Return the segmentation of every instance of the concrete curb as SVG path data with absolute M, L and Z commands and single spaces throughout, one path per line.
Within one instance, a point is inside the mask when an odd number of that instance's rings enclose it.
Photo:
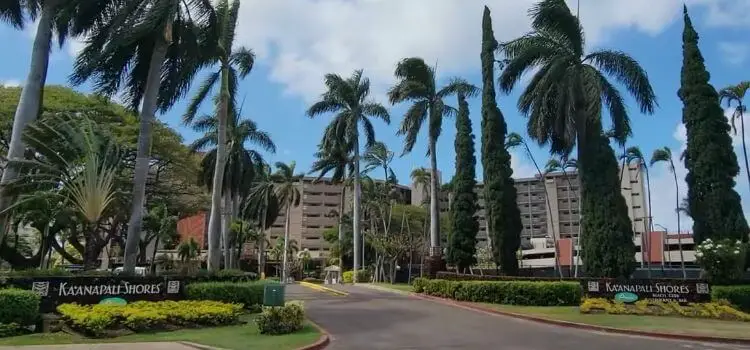
M 347 296 L 350 294 L 349 293 L 342 291 L 322 286 L 322 285 L 315 284 L 307 282 L 299 282 L 300 285 L 309 288 L 320 291 L 327 292 L 341 296 Z
M 430 301 L 474 311 L 497 316 L 497 315 L 510 317 L 540 323 L 570 328 L 585 330 L 628 335 L 697 342 L 704 342 L 745 345 L 750 345 L 750 339 L 731 338 L 669 333 L 643 331 L 592 325 L 573 322 L 550 319 L 536 316 L 515 313 L 483 307 L 475 304 L 410 292 L 401 291 L 373 285 L 366 285 L 367 288 L 390 292 L 409 296 L 415 298 Z
M 315 343 L 297 348 L 297 350 L 320 350 L 324 349 L 329 345 L 331 340 L 330 337 L 330 333 L 320 326 L 314 322 L 308 319 L 307 322 L 317 329 L 322 334 L 319 338 Z
M 184 341 L 178 341 L 177 343 L 182 345 L 201 350 L 226 350 L 226 349 L 204 345 L 196 343 Z

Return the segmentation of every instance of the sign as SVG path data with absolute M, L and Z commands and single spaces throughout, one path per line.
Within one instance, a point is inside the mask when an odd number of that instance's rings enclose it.
M 711 302 L 710 286 L 706 281 L 694 280 L 690 281 L 680 280 L 623 280 L 601 279 L 599 280 L 585 280 L 581 282 L 584 293 L 587 297 L 596 298 L 604 298 L 625 303 L 631 303 L 645 299 L 667 301 L 675 301 L 681 303 Z
M 41 312 L 53 312 L 58 305 L 66 303 L 91 304 L 114 304 L 123 305 L 130 302 L 143 300 L 148 301 L 178 300 L 183 298 L 183 281 L 164 277 L 50 277 L 48 278 L 35 278 L 15 286 L 20 288 L 32 290 L 41 296 L 41 303 L 40 308 Z

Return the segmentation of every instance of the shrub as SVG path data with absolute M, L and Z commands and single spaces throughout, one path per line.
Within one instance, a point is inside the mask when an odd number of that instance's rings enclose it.
M 303 282 L 318 284 L 323 284 L 324 282 L 324 280 L 316 278 L 311 277 L 307 277 L 303 279 Z
M 285 306 L 275 307 L 263 307 L 262 313 L 257 316 L 256 321 L 261 334 L 278 335 L 291 333 L 302 329 L 302 324 L 304 320 L 304 310 L 303 305 L 299 302 L 294 301 L 285 303 Z
M 173 301 L 151 302 L 142 301 L 124 305 L 107 305 L 103 304 L 93 305 L 63 304 L 57 308 L 63 319 L 72 328 L 93 336 L 103 336 L 107 330 L 126 327 L 136 332 L 161 328 L 168 324 L 180 326 L 191 326 L 196 325 L 211 326 L 231 324 L 237 322 L 241 313 L 242 305 L 216 302 L 212 301 Z
M 240 303 L 249 309 L 262 305 L 263 300 L 264 286 L 269 282 L 203 282 L 188 284 L 185 289 L 187 299 L 196 300 L 210 300 L 231 303 Z
M 695 254 L 697 262 L 705 272 L 709 281 L 716 284 L 731 282 L 741 278 L 745 267 L 745 255 L 746 245 L 739 240 L 735 241 L 728 239 L 719 240 L 715 242 L 710 239 L 707 239 L 697 246 Z
M 362 269 L 358 271 L 357 277 L 357 281 L 360 283 L 365 282 L 369 282 L 371 278 L 369 271 L 365 270 L 366 269 Z M 342 275 L 343 282 L 346 283 L 353 283 L 353 271 L 345 271 Z
M 1 275 L 5 277 L 54 277 L 73 276 L 72 272 L 62 268 L 54 268 L 50 269 L 36 269 L 14 270 L 2 273 Z
M 750 312 L 750 285 L 739 285 L 735 286 L 712 286 L 712 298 L 714 301 L 725 300 L 744 312 Z
M 415 293 L 423 293 L 424 291 L 424 287 L 427 283 L 429 280 L 425 278 L 415 278 L 412 282 L 412 286 Z
M 580 286 L 577 282 L 544 282 L 510 281 L 486 282 L 480 281 L 421 280 L 418 285 L 426 294 L 441 297 L 454 299 L 462 301 L 502 304 L 540 306 L 574 306 L 579 305 L 582 294 Z
M 9 324 L 14 323 L 23 326 L 35 324 L 39 316 L 39 309 L 40 299 L 39 295 L 31 291 L 11 288 L 9 289 L 0 289 L 0 324 Z
M 245 281 L 254 281 L 258 279 L 257 273 L 252 272 L 247 272 L 237 269 L 223 269 L 225 270 L 220 270 L 216 272 L 214 276 L 220 280 L 231 280 L 236 282 Z
M 750 315 L 733 308 L 728 302 L 692 303 L 685 305 L 681 305 L 677 302 L 672 301 L 668 302 L 644 299 L 631 304 L 625 304 L 621 302 L 615 302 L 601 298 L 590 298 L 583 301 L 580 307 L 580 313 L 601 313 L 627 315 L 677 316 L 696 318 L 706 318 L 750 322 Z
M 463 274 L 443 271 L 436 274 L 436 279 L 450 280 L 455 281 L 547 281 L 552 282 L 561 281 L 580 281 L 582 278 L 577 278 L 565 277 L 561 278 L 557 277 L 533 277 L 511 276 L 489 275 L 483 275 Z

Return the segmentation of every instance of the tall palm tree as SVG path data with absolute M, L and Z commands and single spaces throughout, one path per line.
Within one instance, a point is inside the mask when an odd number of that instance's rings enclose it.
M 548 161 L 545 167 L 545 173 L 550 173 L 552 172 L 561 171 L 567 182 L 568 202 L 570 206 L 570 194 L 573 193 L 578 205 L 577 212 L 578 210 L 578 227 L 577 240 L 571 238 L 571 255 L 576 257 L 573 263 L 575 266 L 574 278 L 578 276 L 578 270 L 580 250 L 576 247 L 580 247 L 581 227 L 580 217 L 581 207 L 581 200 L 579 191 L 573 190 L 574 187 L 569 176 L 568 169 L 576 169 L 577 165 L 575 159 L 569 160 L 564 157 L 560 159 L 553 158 Z M 570 210 L 568 212 L 570 215 Z
M 242 200 L 240 217 L 246 220 L 252 220 L 259 223 L 260 236 L 258 239 L 258 246 L 259 254 L 258 259 L 259 277 L 263 278 L 265 273 L 266 253 L 267 248 L 266 231 L 272 226 L 282 209 L 276 193 L 270 166 L 264 163 L 256 166 L 256 170 L 251 190 Z
M 211 207 L 208 230 L 209 245 L 208 256 L 208 271 L 217 270 L 220 265 L 221 252 L 220 245 L 220 233 L 224 230 L 225 245 L 227 245 L 228 227 L 222 230 L 221 217 L 223 183 L 227 153 L 227 128 L 228 120 L 234 108 L 238 82 L 249 74 L 254 64 L 255 56 L 252 51 L 242 46 L 234 47 L 235 31 L 237 23 L 240 4 L 240 0 L 220 0 L 216 6 L 218 41 L 212 41 L 212 45 L 207 48 L 211 51 L 204 52 L 208 64 L 217 66 L 217 70 L 208 75 L 189 104 L 186 112 L 183 117 L 183 123 L 188 124 L 192 123 L 200 106 L 206 99 L 212 89 L 219 83 L 217 143 L 217 153 L 213 175 Z M 228 262 L 229 255 L 225 253 L 225 258 Z
M 430 195 L 431 173 L 429 169 L 423 167 L 419 167 L 412 170 L 410 177 L 412 181 L 413 186 L 421 189 L 428 194 L 428 198 Z M 425 201 L 425 198 L 422 198 L 422 203 L 419 204 L 423 206 L 429 204 L 429 201 Z
M 620 186 L 617 174 L 617 161 L 602 128 L 602 110 L 606 108 L 610 117 L 614 139 L 623 144 L 631 133 L 629 118 L 623 96 L 609 80 L 608 75 L 618 81 L 634 98 L 641 112 L 652 114 L 656 105 L 656 98 L 645 71 L 633 58 L 620 51 L 600 50 L 586 54 L 583 30 L 577 17 L 573 15 L 564 0 L 543 0 L 531 8 L 532 32 L 501 46 L 507 63 L 499 79 L 500 88 L 508 93 L 521 81 L 521 77 L 529 70 L 537 70 L 519 98 L 518 105 L 521 112 L 529 118 L 527 128 L 531 138 L 544 145 L 549 144 L 553 154 L 567 155 L 577 147 L 584 213 L 582 225 L 588 240 L 618 248 L 606 259 L 596 255 L 600 251 L 587 244 L 584 257 L 589 274 L 613 277 L 631 274 L 634 259 L 631 224 L 627 217 L 625 200 L 620 196 L 608 196 L 603 193 L 619 192 Z M 609 213 L 605 215 L 591 215 L 594 210 Z
M 390 151 L 384 143 L 380 142 L 376 142 L 370 146 L 363 155 L 362 159 L 365 163 L 365 167 L 362 174 L 368 174 L 378 168 L 382 169 L 384 173 L 384 182 L 387 182 L 396 179 L 396 175 L 390 165 L 392 163 L 394 156 L 394 152 Z
M 107 20 L 96 24 L 90 31 L 86 46 L 79 55 L 75 63 L 71 81 L 76 86 L 93 79 L 96 93 L 111 97 L 122 89 L 123 98 L 133 110 L 140 110 L 140 125 L 135 168 L 133 176 L 133 197 L 125 250 L 124 273 L 134 273 L 144 214 L 145 190 L 150 161 L 152 125 L 157 111 L 165 112 L 188 91 L 193 78 L 197 71 L 211 62 L 206 53 L 211 52 L 212 42 L 217 41 L 215 12 L 209 1 L 157 0 L 116 1 L 116 6 L 109 10 Z
M 234 110 L 230 115 L 227 129 L 228 134 L 225 141 L 224 170 L 222 174 L 222 188 L 218 192 L 225 200 L 224 211 L 234 216 L 238 210 L 240 197 L 247 194 L 252 185 L 253 176 L 258 165 L 265 164 L 262 155 L 257 151 L 247 146 L 250 145 L 257 146 L 263 150 L 275 154 L 276 146 L 268 133 L 259 129 L 254 121 L 247 119 L 241 119 L 241 111 Z M 204 136 L 195 140 L 190 146 L 192 152 L 206 151 L 201 162 L 202 173 L 198 184 L 207 186 L 213 193 L 215 188 L 216 167 L 219 150 L 219 119 L 212 115 L 204 115 L 194 120 L 194 130 L 204 132 Z M 225 214 L 226 225 L 220 230 L 225 244 L 225 266 L 231 256 L 229 252 L 230 248 L 227 244 L 231 219 Z M 209 248 L 209 261 L 212 253 Z M 221 212 L 221 204 L 218 212 Z M 209 241 L 211 239 L 209 230 Z
M 288 276 L 288 256 L 290 239 L 291 213 L 292 208 L 299 206 L 301 199 L 301 194 L 299 186 L 304 178 L 304 174 L 295 174 L 296 163 L 292 162 L 287 164 L 278 161 L 275 165 L 276 171 L 271 178 L 274 188 L 275 195 L 278 199 L 279 204 L 285 209 L 285 221 L 284 250 L 282 273 L 282 283 L 286 283 Z
M 319 115 L 330 113 L 335 113 L 334 117 L 327 128 L 323 143 L 323 149 L 332 149 L 331 142 L 339 142 L 346 146 L 348 153 L 353 154 L 354 164 L 353 182 L 354 190 L 353 220 L 354 270 L 358 271 L 360 264 L 358 251 L 361 237 L 361 209 L 360 166 L 360 149 L 359 130 L 360 124 L 363 129 L 367 148 L 375 142 L 374 128 L 369 117 L 380 119 L 386 123 L 390 124 L 390 115 L 384 106 L 369 99 L 370 85 L 369 79 L 362 77 L 363 70 L 357 70 L 350 77 L 345 79 L 335 74 L 327 74 L 325 78 L 326 92 L 321 95 L 321 99 L 308 109 L 307 115 L 312 118 Z M 357 282 L 356 272 L 353 282 Z
M 653 221 L 651 199 L 650 177 L 649 172 L 649 168 L 645 158 L 640 148 L 636 146 L 633 146 L 626 149 L 624 156 L 626 160 L 626 164 L 630 164 L 636 162 L 641 169 L 645 172 L 646 178 L 647 194 L 648 216 L 648 224 L 644 223 L 645 245 L 649 252 L 649 264 L 650 266 L 650 249 L 651 245 L 650 238 L 651 238 L 650 234 L 653 230 Z M 647 271 L 650 278 L 651 271 L 649 266 Z M 644 242 L 642 239 L 642 253 Z M 642 254 L 642 260 L 643 258 L 643 252 Z
M 404 102 L 411 102 L 412 104 L 405 114 L 397 134 L 405 136 L 404 149 L 402 155 L 411 152 L 417 140 L 419 132 L 426 120 L 428 124 L 428 154 L 430 158 L 431 181 L 430 186 L 430 238 L 431 246 L 430 257 L 441 257 L 440 239 L 439 202 L 438 197 L 439 185 L 436 151 L 436 144 L 442 130 L 442 121 L 444 117 L 455 115 L 456 109 L 444 103 L 443 99 L 461 92 L 467 97 L 471 97 L 477 94 L 478 89 L 461 78 L 452 78 L 450 82 L 442 88 L 438 86 L 436 68 L 428 66 L 422 58 L 413 57 L 404 59 L 397 64 L 394 74 L 398 81 L 388 92 L 389 99 L 392 104 Z
M 103 20 L 106 10 L 112 5 L 112 1 L 60 0 L 5 0 L 0 7 L 0 21 L 6 22 L 18 29 L 23 29 L 27 18 L 38 22 L 33 43 L 28 74 L 23 86 L 20 99 L 16 108 L 6 159 L 11 161 L 23 159 L 26 147 L 23 141 L 23 132 L 27 125 L 35 121 L 40 113 L 43 89 L 46 81 L 53 35 L 57 34 L 58 43 L 61 47 L 68 37 L 74 37 L 84 34 L 93 26 Z M 19 176 L 18 172 L 11 167 L 3 171 L 0 181 L 0 190 Z M 0 192 L 0 211 L 4 211 L 10 200 L 4 193 Z M 0 215 L 0 227 L 4 226 L 5 215 Z M 1 239 L 5 230 L 0 230 Z
M 677 231 L 679 252 L 680 252 L 681 267 L 683 279 L 687 278 L 686 274 L 684 257 L 683 253 L 681 235 L 681 217 L 680 209 L 681 207 L 679 189 L 679 184 L 676 173 L 673 159 L 671 149 L 665 146 L 663 148 L 655 150 L 651 158 L 650 163 L 651 166 L 659 162 L 666 162 L 668 166 L 669 171 L 673 174 L 676 193 L 675 212 L 677 216 Z
M 505 144 L 506 148 L 523 147 L 525 153 L 532 161 L 537 171 L 537 175 L 544 186 L 547 214 L 548 219 L 551 223 L 552 231 L 552 236 L 555 252 L 555 266 L 561 279 L 563 276 L 559 258 L 560 254 L 558 242 L 558 232 L 554 231 L 556 226 L 553 220 L 551 203 L 549 198 L 549 194 L 547 190 L 545 178 L 547 173 L 542 171 L 532 154 L 528 145 L 524 139 L 518 133 L 512 132 L 507 135 Z
M 731 107 L 732 103 L 737 103 L 732 115 L 731 123 L 734 134 L 737 135 L 736 120 L 740 120 L 740 128 L 744 158 L 746 169 L 747 180 L 750 185 L 750 164 L 748 157 L 745 135 L 744 114 L 746 111 L 746 106 L 743 101 L 747 92 L 750 87 L 750 81 L 743 81 L 738 84 L 726 87 L 719 91 L 719 95 L 720 101 L 726 101 L 728 107 Z
M 344 240 L 343 233 L 343 221 L 345 208 L 346 194 L 346 189 L 351 183 L 352 177 L 354 170 L 354 160 L 347 148 L 342 142 L 323 141 L 319 147 L 319 151 L 315 153 L 316 159 L 312 165 L 310 173 L 320 173 L 315 181 L 319 181 L 323 177 L 330 172 L 333 172 L 330 179 L 332 183 L 341 185 L 341 191 L 338 211 L 336 214 L 338 218 L 338 241 L 340 246 Z M 343 247 L 340 247 L 338 267 L 343 268 Z M 328 143 L 330 149 L 325 149 L 323 145 Z

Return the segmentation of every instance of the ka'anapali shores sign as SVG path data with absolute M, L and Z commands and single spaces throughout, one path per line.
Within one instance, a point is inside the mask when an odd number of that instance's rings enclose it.
M 613 280 L 603 279 L 601 280 L 588 280 L 582 281 L 582 285 L 584 293 L 587 297 L 598 298 L 605 298 L 626 303 L 630 303 L 645 299 L 668 301 L 674 301 L 682 303 L 697 302 L 708 302 L 711 300 L 710 293 L 710 287 L 708 283 L 704 281 L 659 280 Z
M 145 300 L 149 301 L 176 300 L 182 298 L 183 281 L 157 277 L 137 277 L 129 278 L 107 277 L 74 277 L 67 278 L 34 279 L 30 284 L 30 289 L 42 297 L 41 312 L 49 312 L 54 310 L 57 305 L 65 303 L 92 304 L 106 303 L 123 304 L 134 301 Z

